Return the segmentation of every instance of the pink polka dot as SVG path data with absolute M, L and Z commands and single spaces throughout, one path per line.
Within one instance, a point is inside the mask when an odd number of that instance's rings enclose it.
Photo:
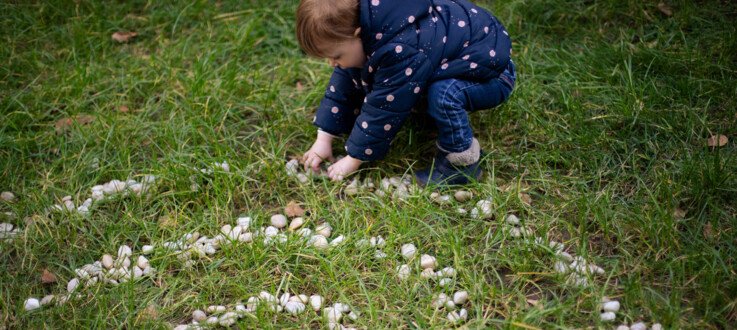
M 446 58 L 445 58 L 441 60 L 441 63 L 445 63 L 449 60 Z
M 462 20 L 458 22 L 458 26 L 461 27 L 465 27 L 466 23 L 466 22 Z
M 466 55 L 461 58 L 464 60 L 468 60 L 470 57 L 470 55 Z
M 361 124 L 361 127 L 365 129 L 368 128 L 368 123 L 365 121 L 364 120 Z
M 432 6 L 430 6 L 428 10 L 428 13 L 432 13 Z
M 484 31 L 487 35 L 489 32 L 489 27 L 484 27 Z
M 330 87 L 330 91 L 333 92 L 335 92 L 335 88 L 332 84 Z
M 477 68 L 477 63 L 471 62 L 470 64 L 470 68 L 473 69 Z
M 316 116 L 313 116 L 312 122 L 315 122 L 316 120 Z
M 471 11 L 472 12 L 475 14 L 479 13 L 478 12 L 475 8 L 472 8 Z
M 405 75 L 408 76 L 410 76 L 413 72 L 414 71 L 410 68 L 407 68 L 405 71 Z
M 332 107 L 331 112 L 335 114 L 337 114 L 339 112 L 339 108 L 337 107 Z
M 491 57 L 495 57 L 496 54 L 495 50 L 492 49 L 489 53 Z
M 415 17 L 413 16 L 409 16 L 408 18 L 408 22 L 411 23 L 413 23 L 415 21 Z
M 372 0 L 371 3 L 374 6 L 378 6 L 380 3 L 380 1 L 378 0 Z
M 366 150 L 364 151 L 366 155 L 371 155 L 373 152 L 373 150 L 369 148 L 366 148 L 368 149 L 364 149 Z
M 469 42 L 467 41 L 466 41 L 463 46 L 464 48 L 469 46 Z
M 394 96 L 391 94 L 389 94 L 386 98 L 386 100 L 390 102 L 394 101 Z
M 395 52 L 397 53 L 401 53 L 403 51 L 403 47 L 401 45 L 397 45 L 395 48 Z
M 390 124 L 386 124 L 385 126 L 384 124 L 384 130 L 387 131 L 391 130 L 392 126 Z
M 445 70 L 446 69 L 448 68 L 448 63 L 444 63 L 441 67 L 441 69 Z
M 447 41 L 447 36 L 444 36 L 442 40 L 443 43 L 446 43 Z
M 439 12 L 443 11 L 442 10 L 442 7 L 440 6 L 436 6 L 436 10 Z
M 439 21 L 438 20 L 438 18 L 436 17 L 432 17 L 432 21 L 435 22 Z
M 414 93 L 416 94 L 420 92 L 421 88 L 419 87 L 415 87 L 414 89 Z
M 356 108 L 355 110 L 354 108 L 354 114 L 357 115 L 360 113 L 360 109 Z
M 364 103 L 368 102 L 367 101 L 367 97 L 364 98 Z
M 504 29 L 503 33 L 508 36 L 508 32 L 505 30 Z
M 373 67 L 372 66 L 368 66 L 368 72 L 371 73 L 373 72 Z
M 377 40 L 378 40 L 382 39 L 383 35 L 382 33 L 377 33 L 375 37 Z

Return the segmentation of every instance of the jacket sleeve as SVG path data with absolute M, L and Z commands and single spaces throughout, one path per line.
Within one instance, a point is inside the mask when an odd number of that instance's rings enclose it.
M 347 69 L 335 68 L 328 85 L 324 96 L 317 110 L 313 120 L 313 124 L 323 131 L 336 136 L 349 133 L 358 114 L 361 103 L 364 93 L 359 84 L 360 78 L 360 69 Z
M 369 72 L 374 71 L 372 89 L 366 97 L 346 144 L 346 151 L 351 157 L 366 161 L 378 160 L 384 158 L 387 153 L 391 142 L 405 121 L 426 86 L 427 81 L 432 73 L 430 61 L 424 53 L 409 45 L 398 43 L 389 43 L 377 50 L 369 64 L 377 67 L 369 67 Z

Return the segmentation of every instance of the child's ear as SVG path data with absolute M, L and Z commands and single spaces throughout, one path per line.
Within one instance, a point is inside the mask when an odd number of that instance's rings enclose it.
M 361 28 L 362 27 L 358 27 L 355 31 L 354 33 L 354 37 L 358 37 L 360 36 Z

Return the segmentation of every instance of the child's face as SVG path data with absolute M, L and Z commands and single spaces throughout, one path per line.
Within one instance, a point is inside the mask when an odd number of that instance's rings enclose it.
M 335 67 L 337 66 L 344 69 L 347 68 L 362 68 L 364 65 L 366 60 L 361 39 L 357 37 L 351 38 L 344 41 L 332 44 L 325 53 L 328 60 L 331 66 Z

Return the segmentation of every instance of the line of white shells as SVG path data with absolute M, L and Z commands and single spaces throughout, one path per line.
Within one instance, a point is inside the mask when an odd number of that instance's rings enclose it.
M 80 285 L 87 287 L 100 283 L 104 283 L 112 285 L 117 285 L 131 280 L 135 280 L 155 274 L 156 269 L 151 266 L 148 259 L 142 255 L 137 256 L 134 265 L 131 260 L 133 253 L 132 249 L 128 245 L 123 245 L 118 248 L 117 257 L 107 254 L 103 255 L 100 260 L 91 264 L 87 264 L 75 270 L 76 277 L 71 279 L 67 284 L 67 294 L 49 295 L 42 298 L 40 301 L 36 298 L 30 298 L 26 300 L 24 306 L 27 312 L 48 304 L 55 303 L 61 305 L 67 302 L 76 291 L 81 288 Z M 144 246 L 142 250 L 144 254 L 150 253 L 154 248 L 151 246 Z
M 374 257 L 379 260 L 387 258 L 387 254 L 382 250 L 380 250 L 386 246 L 386 240 L 381 236 L 374 236 L 367 239 L 361 239 L 355 242 L 355 246 L 361 249 L 372 247 L 376 248 L 376 251 L 374 253 Z
M 10 241 L 21 232 L 20 228 L 16 227 L 14 229 L 14 225 L 9 223 L 0 223 L 0 241 L 4 241 L 5 240 Z
M 156 179 L 154 175 L 145 175 L 140 182 L 130 179 L 125 181 L 117 180 L 113 180 L 101 185 L 96 185 L 91 188 L 91 196 L 84 201 L 81 205 L 75 206 L 71 196 L 62 197 L 61 204 L 56 204 L 51 207 L 51 211 L 62 211 L 75 212 L 85 216 L 89 214 L 94 202 L 101 201 L 114 195 L 119 195 L 126 196 L 130 193 L 140 196 L 146 193 L 154 183 Z
M 284 293 L 278 298 L 267 291 L 261 291 L 258 296 L 248 297 L 246 304 L 238 303 L 233 306 L 212 305 L 203 310 L 198 309 L 192 312 L 192 323 L 175 326 L 174 330 L 197 329 L 205 327 L 219 326 L 228 327 L 236 323 L 238 319 L 243 317 L 250 313 L 254 313 L 260 308 L 266 308 L 273 312 L 285 312 L 292 315 L 299 315 L 305 312 L 308 306 L 315 312 L 321 311 L 330 329 L 351 330 L 340 323 L 345 315 L 349 319 L 356 321 L 360 315 L 347 304 L 337 303 L 329 307 L 322 309 L 324 299 L 319 295 L 294 294 Z
M 468 315 L 467 310 L 463 308 L 456 312 L 455 308 L 464 304 L 468 301 L 468 291 L 459 291 L 454 294 L 452 298 L 443 293 L 440 293 L 434 296 L 432 306 L 437 309 L 444 308 L 450 310 L 446 318 L 451 322 L 456 323 L 467 320 Z M 420 273 L 420 277 L 426 279 L 439 279 L 438 284 L 441 287 L 448 287 L 453 283 L 453 279 L 456 275 L 456 270 L 452 267 L 446 267 L 436 272 L 434 269 L 438 266 L 437 259 L 433 256 L 423 253 L 420 257 L 420 267 L 424 270 Z M 400 247 L 400 252 L 403 258 L 407 261 L 413 260 L 417 253 L 417 249 L 415 245 L 411 243 L 407 243 Z M 397 277 L 401 280 L 405 280 L 409 278 L 412 269 L 406 264 L 402 264 L 396 268 Z
M 197 232 L 186 234 L 180 240 L 162 243 L 163 247 L 174 252 L 179 260 L 183 262 L 186 269 L 194 266 L 195 262 L 192 258 L 193 254 L 202 257 L 215 254 L 222 244 L 229 244 L 237 242 L 251 243 L 258 237 L 263 237 L 263 244 L 268 245 L 277 243 L 282 244 L 288 241 L 288 235 L 282 231 L 287 225 L 288 218 L 281 214 L 275 214 L 270 217 L 270 226 L 260 228 L 254 231 L 250 232 L 252 217 L 238 217 L 236 225 L 225 225 L 221 227 L 219 234 L 211 238 L 201 235 Z M 295 217 L 289 224 L 288 231 L 296 233 L 308 245 L 320 250 L 340 245 L 346 238 L 342 235 L 334 238 L 329 243 L 328 239 L 332 233 L 332 228 L 329 223 L 325 222 L 317 225 L 314 231 L 308 228 L 300 228 L 306 222 L 302 217 Z
M 647 324 L 644 322 L 637 322 L 628 326 L 627 324 L 622 324 L 617 327 L 616 330 L 647 330 Z M 663 326 L 659 323 L 654 323 L 650 328 L 650 330 L 662 330 Z

